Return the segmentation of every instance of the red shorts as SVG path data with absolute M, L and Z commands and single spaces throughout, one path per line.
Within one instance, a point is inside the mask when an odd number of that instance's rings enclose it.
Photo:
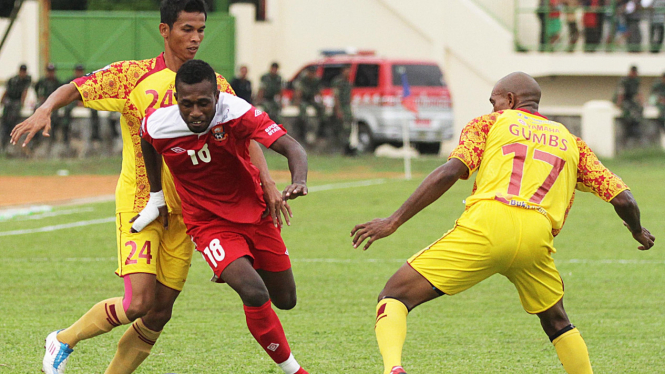
M 254 268 L 273 272 L 285 271 L 291 268 L 290 260 L 287 249 L 282 239 L 280 230 L 273 225 L 272 220 L 269 215 L 258 224 L 244 224 L 236 223 L 217 218 L 205 223 L 192 225 L 190 233 L 198 251 L 202 253 L 214 273 L 213 281 L 221 281 L 221 273 L 229 264 L 239 258 L 246 256 L 252 259 Z

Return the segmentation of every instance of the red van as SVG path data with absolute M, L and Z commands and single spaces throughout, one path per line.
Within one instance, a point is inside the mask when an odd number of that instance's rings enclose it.
M 364 55 L 337 55 L 309 63 L 299 70 L 287 84 L 282 96 L 284 108 L 289 105 L 293 96 L 293 82 L 311 66 L 315 66 L 323 84 L 322 97 L 327 110 L 332 108 L 334 103 L 330 86 L 332 81 L 341 71 L 344 66 L 351 66 L 352 91 L 354 116 L 358 124 L 360 147 L 362 151 L 372 150 L 376 145 L 387 142 L 402 143 L 402 126 L 406 121 L 409 126 L 410 141 L 423 148 L 436 148 L 441 141 L 451 139 L 453 135 L 453 117 L 450 92 L 444 80 L 442 71 L 435 62 L 419 60 L 393 59 Z M 406 109 L 402 104 L 403 90 L 402 73 L 406 73 L 410 90 L 418 109 L 417 114 Z

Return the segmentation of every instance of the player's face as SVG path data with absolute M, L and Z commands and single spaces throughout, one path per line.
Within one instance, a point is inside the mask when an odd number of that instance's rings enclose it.
M 211 121 L 215 114 L 215 110 L 219 93 L 216 84 L 203 80 L 205 81 L 193 84 L 188 84 L 180 82 L 177 87 L 176 97 L 181 116 L 187 125 L 190 131 L 197 133 L 201 133 L 207 130 Z
M 179 13 L 177 20 L 171 29 L 166 26 L 162 33 L 165 39 L 167 47 L 172 51 L 175 56 L 184 61 L 194 59 L 197 52 L 204 37 L 205 23 L 205 13 L 192 13 L 183 11 Z

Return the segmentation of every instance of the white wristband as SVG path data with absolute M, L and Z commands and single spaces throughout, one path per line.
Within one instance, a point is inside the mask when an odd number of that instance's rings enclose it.
M 166 205 L 164 196 L 163 191 L 159 191 L 150 193 L 150 198 L 144 209 L 139 213 L 139 217 L 133 223 L 132 227 L 135 231 L 139 232 L 152 222 L 159 217 L 159 208 Z
M 148 204 L 150 204 L 159 207 L 166 205 L 165 199 L 164 195 L 163 190 L 161 190 L 157 192 L 150 192 L 150 198 Z

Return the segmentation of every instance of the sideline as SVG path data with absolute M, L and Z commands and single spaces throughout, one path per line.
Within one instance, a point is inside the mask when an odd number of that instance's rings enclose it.
M 0 237 L 30 234 L 36 233 L 57 231 L 58 230 L 101 224 L 116 221 L 114 216 L 105 218 L 67 223 L 69 224 L 54 225 L 31 229 L 14 230 L 10 231 L 0 232 Z M 386 183 L 388 179 L 372 179 L 353 182 L 338 183 L 309 187 L 308 192 L 317 192 L 368 186 L 378 185 Z M 97 197 L 72 200 L 65 204 L 69 206 L 80 205 L 98 202 L 113 201 L 113 195 L 108 195 Z M 32 219 L 46 218 L 50 215 L 44 214 L 42 217 Z

